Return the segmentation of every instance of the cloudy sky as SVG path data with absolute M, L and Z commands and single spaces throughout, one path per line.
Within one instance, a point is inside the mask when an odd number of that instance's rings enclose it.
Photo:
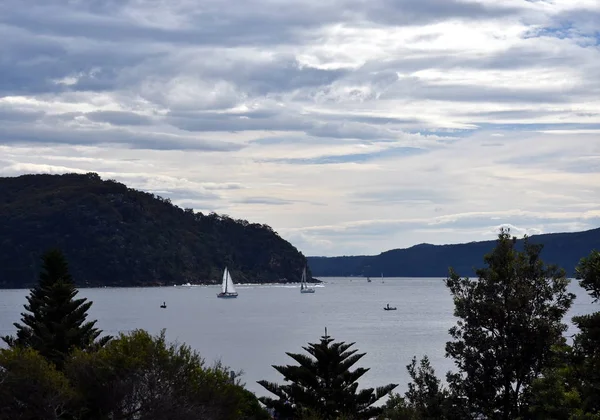
M 493 238 L 501 225 L 511 225 L 515 234 L 585 230 L 600 225 L 600 0 L 244 0 L 2 0 L 0 10 L 0 177 L 29 173 L 97 172 L 104 178 L 114 178 L 131 186 L 169 197 L 180 206 L 268 224 L 308 255 L 370 254 L 424 242 L 440 244 Z

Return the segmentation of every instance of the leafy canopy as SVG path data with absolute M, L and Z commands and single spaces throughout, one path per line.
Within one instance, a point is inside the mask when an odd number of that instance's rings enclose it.
M 495 249 L 483 259 L 488 267 L 477 270 L 478 280 L 462 278 L 452 270 L 446 281 L 454 300 L 455 308 L 454 315 L 459 319 L 454 327 L 449 330 L 453 340 L 446 344 L 446 355 L 453 358 L 459 373 L 448 374 L 448 382 L 453 393 L 464 400 L 471 416 L 476 417 L 511 419 L 519 417 L 524 409 L 523 395 L 533 381 L 551 363 L 553 346 L 563 341 L 562 334 L 567 328 L 561 321 L 571 305 L 575 295 L 567 292 L 568 281 L 563 270 L 553 266 L 546 266 L 540 258 L 542 246 L 530 244 L 525 236 L 523 252 L 516 249 L 516 238 L 511 238 L 509 229 L 501 229 Z

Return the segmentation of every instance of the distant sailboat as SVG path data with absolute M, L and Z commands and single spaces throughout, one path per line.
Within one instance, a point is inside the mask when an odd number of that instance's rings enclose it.
M 223 274 L 222 288 L 222 292 L 216 295 L 221 298 L 237 298 L 238 294 L 235 289 L 232 279 L 227 267 L 226 267 Z
M 367 282 L 371 282 L 371 280 L 369 276 L 367 278 Z
M 301 283 L 301 290 L 300 288 L 301 293 L 315 293 L 315 289 L 313 288 L 309 288 L 306 282 L 306 267 L 305 267 L 302 274 Z

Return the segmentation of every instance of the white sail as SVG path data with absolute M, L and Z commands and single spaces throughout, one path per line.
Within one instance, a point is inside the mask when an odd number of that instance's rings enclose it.
M 314 293 L 315 291 L 315 289 L 309 287 L 307 281 L 306 267 L 305 266 L 302 274 L 301 285 L 301 293 Z
M 223 274 L 222 285 L 222 292 L 224 293 L 228 291 L 227 281 L 228 275 L 228 268 L 226 267 Z
M 226 286 L 226 291 L 229 293 L 236 293 L 236 292 L 231 275 L 230 275 L 229 271 L 227 271 Z

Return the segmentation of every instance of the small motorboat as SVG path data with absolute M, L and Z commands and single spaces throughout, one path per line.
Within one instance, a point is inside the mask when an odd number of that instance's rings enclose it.
M 162 308 L 166 308 L 167 307 L 165 302 L 163 302 L 163 304 L 159 307 Z
M 397 308 L 395 307 L 390 307 L 389 303 L 388 305 L 387 303 L 386 307 L 382 308 L 387 311 L 392 310 L 397 310 Z

